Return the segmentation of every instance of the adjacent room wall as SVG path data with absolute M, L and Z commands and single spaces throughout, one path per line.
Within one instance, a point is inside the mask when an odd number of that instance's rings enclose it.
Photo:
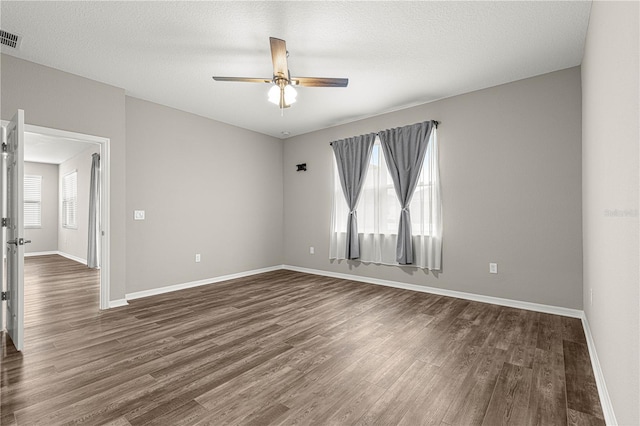
M 127 293 L 130 293 L 281 265 L 283 248 L 283 142 L 278 139 L 135 98 L 126 97 L 127 176 Z M 134 210 L 144 210 L 146 218 L 142 221 L 133 220 Z M 195 263 L 196 253 L 201 254 L 201 262 Z
M 601 366 L 617 420 L 620 425 L 640 425 L 640 300 L 639 192 L 640 173 L 639 144 L 640 111 L 639 20 L 639 2 L 606 2 L 594 1 L 592 7 L 582 69 L 583 100 L 583 217 L 584 253 L 584 310 L 590 326 Z
M 24 162 L 24 175 L 37 175 L 42 176 L 41 199 L 41 228 L 25 228 L 25 239 L 31 240 L 30 244 L 25 245 L 25 253 L 49 252 L 58 250 L 58 165 L 32 162 Z
M 62 195 L 62 185 L 63 177 L 69 173 L 77 170 L 77 227 L 76 229 L 62 227 L 62 220 L 58 225 L 58 250 L 64 254 L 69 255 L 73 258 L 86 264 L 88 240 L 89 196 L 90 178 L 92 159 L 92 154 L 101 152 L 99 145 L 88 144 L 86 150 L 72 158 L 60 164 L 58 180 L 59 184 L 59 191 Z M 58 205 L 59 216 L 62 217 L 62 197 L 59 198 Z
M 29 124 L 109 138 L 111 159 L 110 180 L 111 197 L 110 202 L 111 231 L 110 250 L 111 263 L 110 274 L 111 285 L 110 300 L 125 299 L 125 237 L 125 95 L 124 90 L 48 67 L 2 54 L 0 58 L 1 87 L 0 119 L 10 120 L 18 108 L 25 110 L 25 122 Z
M 287 139 L 284 147 L 285 217 L 285 263 L 295 266 L 389 280 L 576 309 L 582 309 L 581 164 L 581 94 L 580 69 L 576 67 L 471 93 Z M 444 215 L 443 272 L 431 274 L 413 268 L 330 261 L 328 245 L 332 198 L 332 154 L 329 141 L 423 121 L 431 119 L 442 121 L 438 130 Z M 308 172 L 296 172 L 295 164 L 307 162 Z M 499 274 L 489 274 L 489 262 L 497 262 Z M 315 246 L 315 255 L 309 254 L 309 246 Z

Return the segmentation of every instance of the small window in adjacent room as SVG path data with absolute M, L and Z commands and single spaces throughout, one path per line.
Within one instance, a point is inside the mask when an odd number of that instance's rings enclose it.
M 70 172 L 63 177 L 62 188 L 62 215 L 63 227 L 68 228 L 77 229 L 77 171 Z
M 32 175 L 24 175 L 24 228 L 39 228 L 42 226 L 41 221 L 41 200 L 42 176 Z

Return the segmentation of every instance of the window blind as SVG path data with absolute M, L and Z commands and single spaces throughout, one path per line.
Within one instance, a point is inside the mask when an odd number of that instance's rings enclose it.
M 77 171 L 69 173 L 63 177 L 62 199 L 62 209 L 63 227 L 70 228 L 77 228 Z
M 24 175 L 24 228 L 38 228 L 42 226 L 41 221 L 41 198 L 42 176 L 32 175 Z

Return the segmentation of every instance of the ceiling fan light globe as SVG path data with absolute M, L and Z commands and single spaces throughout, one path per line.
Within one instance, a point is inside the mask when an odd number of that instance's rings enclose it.
M 291 85 L 286 85 L 284 88 L 284 98 L 286 105 L 290 105 L 296 102 L 297 92 L 293 86 Z
M 279 105 L 280 101 L 280 87 L 273 85 L 270 89 L 268 93 L 268 101 L 276 105 Z

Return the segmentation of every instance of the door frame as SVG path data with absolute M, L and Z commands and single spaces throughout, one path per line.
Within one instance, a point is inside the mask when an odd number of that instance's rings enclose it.
M 89 143 L 99 144 L 100 148 L 100 153 L 101 185 L 100 191 L 101 219 L 101 247 L 100 255 L 101 259 L 100 268 L 100 296 L 99 309 L 104 310 L 110 308 L 110 271 L 111 267 L 110 258 L 110 139 L 108 138 L 68 131 L 28 124 L 25 123 L 25 133 L 35 133 L 53 137 L 57 137 L 76 140 Z M 6 126 L 9 122 L 2 119 L 2 126 Z

